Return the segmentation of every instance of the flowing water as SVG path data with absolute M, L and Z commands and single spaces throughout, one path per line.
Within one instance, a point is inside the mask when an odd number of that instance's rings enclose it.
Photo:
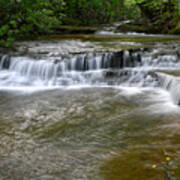
M 67 35 L 58 40 L 46 40 L 17 43 L 17 52 L 1 53 L 0 58 L 0 179 L 5 180 L 95 180 L 149 180 L 180 179 L 180 77 L 180 55 L 179 51 L 180 37 L 156 36 L 120 36 L 118 33 L 115 37 L 101 34 L 93 35 Z M 171 160 L 168 166 L 166 159 L 167 155 Z M 151 168 L 155 163 L 158 168 Z

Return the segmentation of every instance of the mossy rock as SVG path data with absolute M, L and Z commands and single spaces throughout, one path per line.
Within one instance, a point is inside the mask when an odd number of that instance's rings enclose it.
M 147 26 L 140 24 L 134 24 L 128 23 L 130 24 L 124 24 L 120 25 L 117 29 L 118 32 L 130 32 L 145 33 L 150 33 L 152 31 L 150 27 L 148 26 Z
M 169 30 L 168 34 L 175 34 L 179 35 L 180 33 L 180 22 L 176 27 L 170 30 Z
M 98 29 L 98 27 L 82 26 L 84 27 L 80 26 L 75 26 L 63 25 L 54 29 L 54 34 L 90 34 L 95 33 Z

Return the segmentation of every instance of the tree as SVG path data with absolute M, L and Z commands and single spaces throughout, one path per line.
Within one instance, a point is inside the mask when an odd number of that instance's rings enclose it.
M 72 23 L 72 24 L 89 25 L 93 25 L 105 23 L 114 22 L 112 21 L 123 19 L 124 0 L 66 0 L 66 8 L 65 13 L 67 16 L 67 17 L 64 22 L 67 24 Z
M 20 38 L 20 39 L 32 37 L 32 36 L 47 33 L 49 33 L 53 27 L 60 24 L 63 16 L 62 11 L 64 4 L 63 0 L 45 0 L 47 1 L 41 0 L 1 0 L 0 3 L 0 40 L 1 38 L 0 45 L 5 44 L 3 45 L 9 46 L 14 39 Z

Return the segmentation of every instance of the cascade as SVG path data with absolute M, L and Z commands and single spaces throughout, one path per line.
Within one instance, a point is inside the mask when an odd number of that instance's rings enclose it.
M 148 87 L 156 87 L 160 86 L 162 87 L 166 86 L 165 89 L 168 89 L 168 85 L 169 86 L 176 83 L 171 83 L 171 80 L 163 80 L 162 75 L 157 74 L 155 70 L 164 69 L 170 69 L 176 68 L 180 65 L 178 59 L 177 55 L 163 55 L 154 57 L 151 52 L 147 52 L 142 49 L 134 49 L 130 50 L 123 50 L 116 52 L 105 52 L 73 54 L 66 56 L 50 58 L 49 59 L 45 58 L 34 59 L 34 58 L 19 56 L 15 57 L 11 57 L 7 55 L 0 55 L 0 87 L 29 86 L 56 86 L 61 87 L 75 85 L 82 86 L 80 85 L 101 86 L 103 85 L 108 86 L 118 86 L 120 85 L 125 86 Z
M 180 86 L 180 78 L 175 77 L 171 75 L 163 74 L 165 73 L 158 73 L 160 72 L 156 73 L 158 77 L 160 85 L 160 88 L 161 86 L 164 90 L 165 89 L 170 92 L 171 97 L 174 103 L 178 105 L 180 105 L 180 90 L 179 92 Z

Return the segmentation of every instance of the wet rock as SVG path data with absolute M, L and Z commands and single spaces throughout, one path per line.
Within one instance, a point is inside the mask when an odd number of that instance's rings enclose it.
M 168 31 L 169 34 L 175 34 L 179 35 L 180 33 L 180 22 L 176 27 Z
M 176 53 L 177 57 L 180 58 L 180 48 L 177 48 Z
M 150 33 L 149 27 L 146 26 L 141 24 L 141 25 L 134 23 L 129 23 L 127 24 L 123 24 L 117 27 L 116 33 L 117 32 L 130 32 L 145 33 Z
M 61 60 L 62 59 L 55 59 L 54 62 L 54 64 L 58 64 Z
M 98 29 L 97 27 L 86 27 L 82 26 L 84 27 L 78 26 L 73 26 L 61 25 L 60 27 L 56 28 L 55 29 L 55 34 L 83 34 L 81 33 L 87 34 L 91 34 L 95 33 Z
M 120 52 L 115 52 L 112 57 L 110 67 L 113 68 L 123 68 L 123 64 L 124 66 L 123 61 L 123 51 L 118 51 Z
M 1 55 L 1 61 L 0 59 L 1 64 L 1 68 L 4 69 L 9 69 L 11 59 L 10 56 L 6 55 Z

